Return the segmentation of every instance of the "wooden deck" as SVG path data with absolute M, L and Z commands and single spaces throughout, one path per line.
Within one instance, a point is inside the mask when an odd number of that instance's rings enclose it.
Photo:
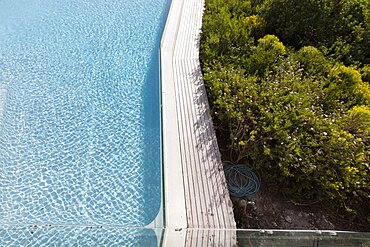
M 186 245 L 193 246 L 212 246 L 216 242 L 224 246 L 231 246 L 235 244 L 235 236 L 228 231 L 223 233 L 216 229 L 236 229 L 231 200 L 228 193 L 219 150 L 209 110 L 209 106 L 200 68 L 199 57 L 199 40 L 204 2 L 203 0 L 173 0 L 162 41 L 161 52 L 162 98 L 163 160 L 164 164 L 165 210 L 167 226 L 172 227 L 184 227 L 188 229 L 186 236 Z M 196 229 L 210 229 L 205 231 Z

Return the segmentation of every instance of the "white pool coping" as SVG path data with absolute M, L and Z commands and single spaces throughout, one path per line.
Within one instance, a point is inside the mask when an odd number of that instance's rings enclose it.
M 164 31 L 162 37 L 160 54 L 161 60 L 161 96 L 162 102 L 161 106 L 162 116 L 162 143 L 163 161 L 164 187 L 164 200 L 165 222 L 166 228 L 185 228 L 187 227 L 184 191 L 183 172 L 182 173 L 180 150 L 179 135 L 177 123 L 177 114 L 175 94 L 175 89 L 173 83 L 174 79 L 173 70 L 172 59 L 182 11 L 183 0 L 172 0 Z

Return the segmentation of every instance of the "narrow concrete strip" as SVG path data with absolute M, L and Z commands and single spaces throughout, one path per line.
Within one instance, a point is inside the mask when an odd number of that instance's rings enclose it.
M 180 149 L 178 129 L 177 110 L 175 95 L 174 81 L 172 60 L 174 48 L 176 40 L 183 2 L 182 0 L 173 0 L 170 9 L 161 43 L 161 63 L 162 117 L 162 137 L 163 155 L 164 177 L 164 197 L 165 223 L 167 228 L 187 228 L 184 192 L 184 185 L 182 168 L 181 163 Z

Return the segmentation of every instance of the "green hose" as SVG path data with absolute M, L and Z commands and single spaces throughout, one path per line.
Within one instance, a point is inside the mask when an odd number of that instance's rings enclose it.
M 238 197 L 251 197 L 255 195 L 259 191 L 260 187 L 260 180 L 256 174 L 245 164 L 238 164 L 236 165 L 231 162 L 225 162 L 226 166 L 224 170 L 228 188 L 231 196 Z

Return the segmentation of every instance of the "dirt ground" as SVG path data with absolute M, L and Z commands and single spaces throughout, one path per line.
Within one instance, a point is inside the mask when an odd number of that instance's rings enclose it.
M 234 213 L 238 228 L 247 229 L 292 229 L 303 230 L 307 229 L 314 230 L 341 230 L 370 231 L 370 225 L 360 225 L 344 219 L 340 218 L 337 213 L 329 210 L 329 207 L 322 203 L 317 203 L 309 205 L 297 203 L 291 200 L 284 199 L 263 190 L 250 199 L 246 198 L 232 198 L 234 206 Z
M 309 205 L 290 200 L 274 194 L 264 189 L 251 198 L 241 198 L 231 197 L 234 208 L 234 212 L 237 228 L 242 229 L 268 229 L 313 230 L 344 230 L 351 231 L 370 232 L 370 222 L 365 225 L 358 224 L 352 221 L 344 219 L 338 216 L 338 212 L 333 211 L 328 203 L 316 203 Z M 226 160 L 230 160 L 228 153 L 226 148 L 221 148 L 222 157 Z M 219 142 L 220 147 L 226 147 L 225 142 Z M 226 138 L 221 138 L 218 132 L 218 140 L 223 140 Z

